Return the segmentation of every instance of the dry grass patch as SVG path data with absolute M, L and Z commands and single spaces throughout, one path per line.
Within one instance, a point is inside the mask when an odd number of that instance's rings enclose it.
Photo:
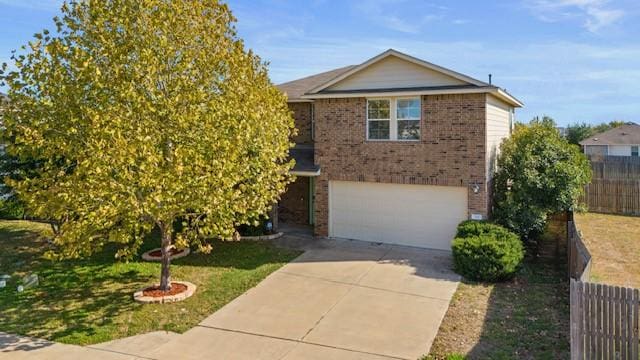
M 494 284 L 471 282 L 466 281 L 461 283 L 453 299 L 433 344 L 428 359 L 456 359 L 465 357 L 469 359 L 561 359 L 569 357 L 569 328 L 568 287 L 563 266 L 539 262 L 526 262 L 516 277 L 511 281 Z M 459 353 L 458 357 L 450 356 Z
M 640 288 L 640 217 L 587 213 L 575 214 L 575 221 L 592 256 L 591 281 L 630 287 Z

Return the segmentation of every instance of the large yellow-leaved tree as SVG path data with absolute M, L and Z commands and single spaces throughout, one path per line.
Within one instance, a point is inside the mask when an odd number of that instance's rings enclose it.
M 237 224 L 250 222 L 267 212 L 290 180 L 288 154 L 293 123 L 285 98 L 270 82 L 265 62 L 243 46 L 234 27 L 235 20 L 227 6 L 214 0 L 88 0 L 67 2 L 62 8 L 62 16 L 55 19 L 56 30 L 37 33 L 31 42 L 15 55 L 13 67 L 3 66 L 0 81 L 9 87 L 10 108 L 4 115 L 5 135 L 9 152 L 18 156 L 43 161 L 36 174 L 11 183 L 34 215 L 57 223 L 55 257 L 85 257 L 110 242 L 122 243 L 118 256 L 130 256 L 136 252 L 144 236 L 157 227 L 161 235 L 162 260 L 161 289 L 168 290 L 171 286 L 169 267 L 171 246 L 196 246 L 205 251 L 209 250 L 203 239 L 215 237 L 230 239 Z

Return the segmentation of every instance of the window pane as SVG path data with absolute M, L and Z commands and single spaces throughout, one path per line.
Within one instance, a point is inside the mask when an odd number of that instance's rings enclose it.
M 418 140 L 420 137 L 420 120 L 397 120 L 398 128 L 398 140 Z
M 368 100 L 368 119 L 390 119 L 390 100 Z
M 369 121 L 369 130 L 368 128 L 369 134 L 368 133 L 369 139 L 378 139 L 378 140 L 382 139 L 386 140 L 389 139 L 389 121 Z
M 639 156 L 639 147 L 637 146 L 632 146 L 631 149 L 631 155 L 637 157 Z
M 397 99 L 397 119 L 420 119 L 420 101 L 418 97 L 414 99 Z

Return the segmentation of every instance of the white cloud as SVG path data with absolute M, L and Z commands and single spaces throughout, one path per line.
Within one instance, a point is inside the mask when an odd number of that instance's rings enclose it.
M 468 24 L 472 21 L 465 19 L 454 19 L 452 22 L 452 24 L 457 25 L 463 25 Z
M 609 0 L 525 0 L 526 5 L 540 20 L 548 22 L 556 22 L 570 20 L 579 20 L 586 29 L 595 34 L 604 28 L 615 24 L 625 16 L 626 12 L 620 8 L 615 8 L 611 5 Z
M 353 5 L 356 14 L 365 17 L 373 23 L 394 31 L 411 34 L 417 34 L 421 32 L 425 25 L 443 19 L 448 8 L 443 6 L 426 3 L 422 3 L 419 10 L 414 9 L 409 13 L 404 11 L 406 0 L 360 0 Z

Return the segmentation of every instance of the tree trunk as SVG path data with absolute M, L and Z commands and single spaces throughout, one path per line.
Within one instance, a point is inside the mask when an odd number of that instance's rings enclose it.
M 172 240 L 171 237 L 171 233 L 167 226 L 163 224 L 160 227 L 162 241 L 161 246 L 161 255 L 162 253 L 161 267 L 160 290 L 167 291 L 171 289 L 170 264 L 170 253 Z

